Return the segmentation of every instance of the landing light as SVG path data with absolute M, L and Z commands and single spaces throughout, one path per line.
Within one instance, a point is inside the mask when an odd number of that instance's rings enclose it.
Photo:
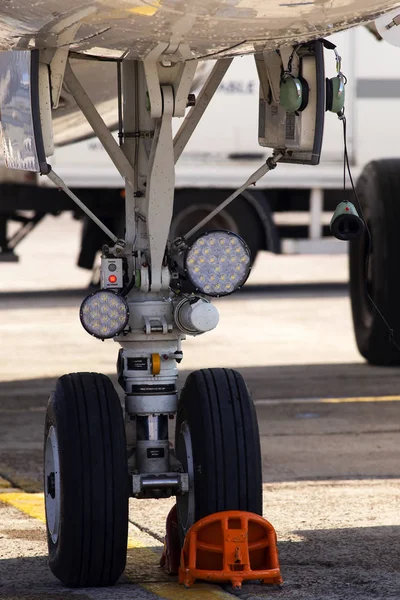
M 85 330 L 92 335 L 100 339 L 106 339 L 111 338 L 121 333 L 128 323 L 129 317 L 129 310 L 128 305 L 124 297 L 112 290 L 100 290 L 88 296 L 82 303 L 80 310 L 80 316 L 81 322 Z
M 217 297 L 231 294 L 244 284 L 248 277 L 251 269 L 251 257 L 249 249 L 241 237 L 231 232 L 222 230 L 214 230 L 199 236 L 187 251 L 185 261 L 185 267 L 190 280 L 197 290 L 209 296 Z

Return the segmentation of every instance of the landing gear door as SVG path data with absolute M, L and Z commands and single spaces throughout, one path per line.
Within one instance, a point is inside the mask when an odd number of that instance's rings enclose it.
M 5 163 L 8 168 L 47 173 L 48 169 L 46 157 L 53 153 L 50 88 L 48 70 L 47 65 L 39 63 L 39 50 L 31 51 L 8 51 L 0 53 L 0 123 Z
M 279 162 L 289 163 L 318 165 L 320 160 L 323 136 L 326 101 L 323 44 L 319 41 L 299 45 L 296 50 L 292 48 L 283 48 L 279 51 L 266 51 L 256 54 L 255 59 L 260 81 L 259 122 L 259 145 L 284 151 L 284 156 Z M 288 111 L 282 106 L 280 94 L 283 74 L 288 70 L 288 62 L 290 70 L 290 76 L 299 80 L 302 86 L 302 93 L 306 95 L 305 108 L 298 110 Z

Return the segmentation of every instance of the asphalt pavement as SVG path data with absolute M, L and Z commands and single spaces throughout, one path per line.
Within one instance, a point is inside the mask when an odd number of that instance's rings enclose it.
M 42 490 L 43 423 L 47 398 L 58 376 L 66 372 L 90 370 L 108 373 L 115 383 L 115 361 L 118 348 L 112 341 L 101 343 L 87 335 L 79 325 L 78 308 L 90 275 L 74 267 L 79 224 L 66 216 L 47 220 L 21 248 L 21 265 L 1 265 L 0 326 L 0 599 L 20 600 L 74 598 L 89 599 L 162 598 L 203 599 L 240 597 L 246 600 L 265 598 L 312 600 L 400 600 L 400 369 L 366 366 L 355 347 L 346 282 L 347 266 L 345 257 L 284 257 L 260 256 L 246 290 L 217 303 L 222 318 L 216 331 L 185 343 L 180 384 L 191 369 L 223 365 L 237 368 L 245 377 L 257 407 L 263 457 L 264 515 L 277 530 L 279 554 L 284 583 L 282 588 L 248 583 L 237 593 L 228 587 L 199 584 L 187 591 L 158 567 L 166 516 L 174 500 L 144 502 L 131 499 L 127 570 L 115 588 L 71 590 L 64 589 L 48 570 Z

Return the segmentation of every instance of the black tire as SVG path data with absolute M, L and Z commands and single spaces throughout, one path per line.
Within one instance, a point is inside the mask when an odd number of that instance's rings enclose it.
M 72 373 L 59 378 L 48 402 L 45 426 L 45 486 L 47 533 L 50 568 L 54 575 L 67 587 L 108 586 L 115 583 L 125 568 L 127 547 L 129 486 L 124 421 L 118 396 L 109 378 L 103 375 L 94 373 Z M 48 512 L 49 494 L 57 494 L 48 478 L 46 442 L 56 431 L 59 467 L 59 524 L 54 539 L 49 530 L 51 521 Z
M 204 227 L 199 231 L 202 232 L 218 229 L 230 230 L 239 235 L 244 239 L 250 250 L 253 264 L 258 252 L 265 247 L 265 237 L 260 219 L 255 210 L 243 197 L 239 196 Z M 215 190 L 192 189 L 181 191 L 176 189 L 174 205 L 174 210 L 170 233 L 171 239 L 185 234 L 195 225 L 228 197 L 231 192 L 227 190 Z
M 188 495 L 177 497 L 177 511 L 181 543 L 190 526 L 196 521 L 212 513 L 228 510 L 243 510 L 262 515 L 262 470 L 260 444 L 256 412 L 246 385 L 240 373 L 230 369 L 203 369 L 192 373 L 188 376 L 179 400 L 176 426 L 175 445 L 177 458 L 183 463 L 185 469 L 188 469 L 188 444 L 185 440 L 185 435 L 189 437 L 192 448 L 193 470 L 191 490 Z M 189 515 L 188 506 L 191 493 L 194 500 L 194 509 Z
M 394 331 L 396 340 L 400 340 L 400 281 L 399 274 L 400 238 L 399 232 L 400 216 L 399 188 L 400 184 L 400 159 L 388 159 L 370 162 L 363 171 L 357 183 L 357 191 L 371 235 L 372 243 L 368 272 L 366 272 L 366 260 L 368 245 L 367 232 L 350 243 L 349 263 L 350 269 L 350 291 L 354 328 L 358 348 L 363 357 L 374 365 L 400 365 L 400 352 L 390 340 L 390 332 L 368 298 L 368 292 Z

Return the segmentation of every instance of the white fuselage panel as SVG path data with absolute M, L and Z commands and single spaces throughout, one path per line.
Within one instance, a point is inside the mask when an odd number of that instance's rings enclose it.
M 382 13 L 400 6 L 400 0 L 119 0 L 94 0 L 90 2 L 81 0 L 14 0 L 0 3 L 0 50 L 32 47 L 47 48 L 65 44 L 65 32 L 69 30 L 74 41 L 70 50 L 104 57 L 142 59 L 159 43 L 169 44 L 169 52 L 173 53 L 180 44 L 185 44 L 194 58 L 251 53 L 260 48 L 274 48 L 285 45 L 315 39 L 375 18 Z

